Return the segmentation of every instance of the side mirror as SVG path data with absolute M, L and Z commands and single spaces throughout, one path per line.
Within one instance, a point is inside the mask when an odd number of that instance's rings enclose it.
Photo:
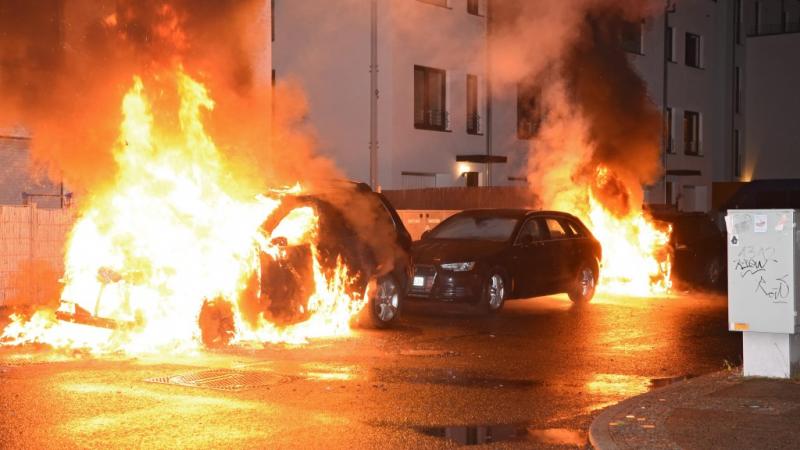
M 430 234 L 430 230 L 426 230 L 421 234 L 421 238 L 419 239 L 423 240 L 427 238 Z
M 520 241 L 521 245 L 526 246 L 532 245 L 534 241 L 533 236 L 528 234 L 521 237 Z

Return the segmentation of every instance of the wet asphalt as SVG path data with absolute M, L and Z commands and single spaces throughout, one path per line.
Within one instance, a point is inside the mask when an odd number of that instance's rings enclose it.
M 676 379 L 713 372 L 741 363 L 741 336 L 726 331 L 727 298 L 714 294 L 686 293 L 660 298 L 631 298 L 599 294 L 590 305 L 576 306 L 563 296 L 511 301 L 499 315 L 479 316 L 468 307 L 436 304 L 409 305 L 399 326 L 390 330 L 358 330 L 349 338 L 316 341 L 304 346 L 271 345 L 257 349 L 236 348 L 159 358 L 118 356 L 99 358 L 53 352 L 42 348 L 0 348 L 0 448 L 337 448 L 443 448 L 466 442 L 501 448 L 571 448 L 588 446 L 586 434 L 593 418 L 602 408 Z M 231 387 L 230 378 L 250 389 L 231 391 L 166 384 L 173 375 L 172 381 L 208 383 Z

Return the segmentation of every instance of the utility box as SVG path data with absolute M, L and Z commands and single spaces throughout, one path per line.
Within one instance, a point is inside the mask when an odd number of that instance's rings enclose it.
M 730 331 L 743 331 L 744 375 L 788 378 L 797 372 L 800 355 L 800 343 L 798 339 L 798 301 L 800 294 L 798 285 L 800 265 L 799 257 L 800 231 L 795 224 L 799 216 L 796 210 L 729 210 L 726 217 L 728 261 L 728 314 Z

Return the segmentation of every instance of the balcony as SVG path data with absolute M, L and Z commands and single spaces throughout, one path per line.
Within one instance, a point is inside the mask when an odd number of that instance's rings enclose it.
M 684 143 L 684 154 L 691 156 L 702 156 L 702 149 L 701 142 L 695 141 L 688 141 Z
M 447 111 L 436 109 L 424 109 L 415 111 L 415 119 L 414 126 L 418 129 L 422 129 L 440 131 L 449 131 L 449 114 Z
M 468 134 L 477 135 L 481 134 L 481 119 L 480 115 L 476 114 L 468 114 L 467 119 L 466 130 Z

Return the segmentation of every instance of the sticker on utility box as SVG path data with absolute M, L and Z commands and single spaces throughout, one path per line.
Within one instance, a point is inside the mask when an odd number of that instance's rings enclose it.
M 754 217 L 754 232 L 758 233 L 762 233 L 767 232 L 768 226 L 767 215 L 763 214 L 755 214 Z

